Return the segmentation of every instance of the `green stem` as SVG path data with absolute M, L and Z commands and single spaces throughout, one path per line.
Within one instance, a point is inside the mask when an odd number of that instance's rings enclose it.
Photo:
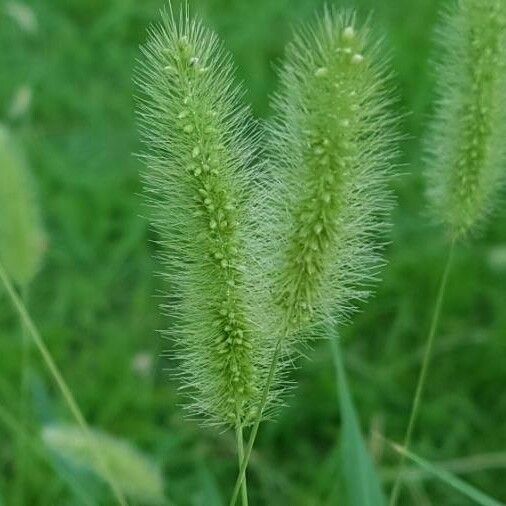
M 344 366 L 343 359 L 341 353 L 341 349 L 338 336 L 329 335 L 328 339 L 331 349 L 333 361 L 334 369 L 336 373 L 336 380 L 338 395 L 341 397 L 345 398 L 351 402 L 351 398 L 349 399 L 346 374 Z M 330 331 L 329 334 L 333 334 Z
M 243 429 L 240 421 L 238 417 L 238 422 L 236 426 L 236 434 L 238 454 L 238 463 L 240 468 L 244 459 L 244 450 Z M 248 502 L 247 483 L 246 476 L 242 482 L 241 489 L 242 506 L 248 506 Z
M 12 303 L 41 355 L 49 371 L 56 383 L 63 397 L 76 421 L 87 438 L 95 457 L 104 470 L 104 474 L 109 484 L 118 503 L 122 506 L 127 506 L 126 499 L 113 478 L 108 468 L 92 435 L 88 425 L 61 373 L 53 359 L 40 334 L 21 299 L 16 292 L 1 262 L 0 263 L 0 278 Z
M 455 241 L 453 240 L 450 247 L 446 264 L 440 283 L 439 289 L 432 317 L 430 328 L 427 339 L 425 351 L 416 389 L 415 395 L 413 401 L 409 420 L 403 443 L 403 449 L 408 451 L 411 441 L 412 435 L 419 410 L 427 375 L 433 348 L 436 333 L 438 326 L 453 257 L 455 245 Z M 405 464 L 406 454 L 403 453 L 400 460 L 399 469 L 392 491 L 390 498 L 390 506 L 395 506 L 397 502 L 401 489 L 402 483 L 402 476 Z
M 270 366 L 266 383 L 263 390 L 260 405 L 254 425 L 253 425 L 244 456 L 234 488 L 230 502 L 230 506 L 235 506 L 242 484 L 245 479 L 246 470 L 250 459 L 252 450 L 262 418 L 263 412 L 267 403 L 269 392 L 272 384 L 277 363 L 281 349 L 281 345 L 284 335 L 285 334 L 281 334 L 277 341 Z
M 28 330 L 22 319 L 20 317 L 20 323 L 22 338 L 21 376 L 20 387 L 20 409 L 21 423 L 28 426 L 29 418 L 29 410 L 28 389 L 30 352 Z M 20 505 L 24 504 L 23 495 L 26 470 L 26 438 L 20 437 L 18 440 L 18 463 L 16 476 L 17 484 L 17 497 Z M 21 289 L 21 300 L 27 307 L 28 295 L 28 290 L 26 286 Z

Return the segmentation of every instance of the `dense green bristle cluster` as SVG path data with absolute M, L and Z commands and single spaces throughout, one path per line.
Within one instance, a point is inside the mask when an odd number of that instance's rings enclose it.
M 0 124 L 0 260 L 16 283 L 23 287 L 27 286 L 36 274 L 41 264 L 45 248 L 45 235 L 35 195 L 34 184 L 25 160 L 13 137 L 6 128 Z
M 429 194 L 432 208 L 436 217 L 446 225 L 453 240 L 467 235 L 487 217 L 506 174 L 506 152 L 504 140 L 506 136 L 506 5 L 503 0 L 459 0 L 456 10 L 449 15 L 440 33 L 442 55 L 438 67 L 439 99 L 428 145 L 430 169 Z
M 248 279 L 248 239 L 252 235 L 248 204 L 250 184 L 253 178 L 258 141 L 250 113 L 241 103 L 241 90 L 234 83 L 230 60 L 215 36 L 183 12 L 177 21 L 172 14 L 164 14 L 162 25 L 151 30 L 149 39 L 143 49 L 145 60 L 138 79 L 143 94 L 140 112 L 147 148 L 146 159 L 149 169 L 145 175 L 145 183 L 152 205 L 153 222 L 160 235 L 172 291 L 169 304 L 170 314 L 177 316 L 177 322 L 170 331 L 178 346 L 178 356 L 181 360 L 181 374 L 193 400 L 192 408 L 216 423 L 245 424 L 254 414 L 264 379 L 270 350 L 269 343 L 255 323 L 255 291 Z
M 253 420 L 259 409 L 270 408 L 281 389 L 286 355 L 276 363 L 281 338 L 300 336 L 299 331 L 311 325 L 348 315 L 357 299 L 364 299 L 380 265 L 381 236 L 392 203 L 388 187 L 389 171 L 394 153 L 395 118 L 390 115 L 385 68 L 378 44 L 371 43 L 367 29 L 356 29 L 353 15 L 327 12 L 316 24 L 299 33 L 288 49 L 281 75 L 281 91 L 274 100 L 275 118 L 266 128 L 266 153 L 260 153 L 258 136 L 248 110 L 240 105 L 240 91 L 233 85 L 231 64 L 214 36 L 183 14 L 177 23 L 171 15 L 165 15 L 163 26 L 153 29 L 144 50 L 145 63 L 138 79 L 144 94 L 140 111 L 147 149 L 146 158 L 149 169 L 145 179 L 153 210 L 153 220 L 166 252 L 164 260 L 173 290 L 169 310 L 178 319 L 170 334 L 177 338 L 182 375 L 194 401 L 193 408 L 218 423 L 245 424 Z M 254 171 L 262 154 L 266 154 L 268 170 Z M 264 405 L 261 395 L 268 379 L 270 393 Z
M 381 261 L 379 254 L 381 242 L 377 240 L 391 205 L 387 184 L 396 136 L 393 127 L 394 120 L 388 111 L 389 99 L 386 93 L 386 77 L 379 47 L 371 43 L 367 29 L 357 29 L 352 14 L 340 15 L 327 10 L 321 20 L 298 35 L 289 47 L 281 73 L 282 88 L 275 100 L 277 119 L 270 127 L 271 179 L 275 182 L 267 189 L 263 211 L 272 217 L 267 237 L 276 237 L 275 243 L 266 242 L 272 293 L 278 306 L 278 324 L 287 336 L 306 326 L 348 314 L 355 300 L 364 297 Z

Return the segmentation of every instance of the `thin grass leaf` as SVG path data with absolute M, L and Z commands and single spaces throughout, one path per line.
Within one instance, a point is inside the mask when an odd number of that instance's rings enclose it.
M 472 500 L 477 504 L 483 506 L 504 506 L 504 503 L 490 497 L 462 480 L 455 475 L 429 462 L 408 450 L 394 443 L 388 442 L 394 450 L 416 464 L 425 471 L 459 492 L 463 495 Z
M 0 259 L 0 281 L 3 285 L 11 302 L 41 355 L 52 377 L 56 383 L 70 411 L 80 427 L 84 435 L 90 444 L 90 449 L 97 458 L 97 462 L 103 471 L 103 475 L 105 476 L 118 503 L 123 506 L 126 505 L 122 491 L 117 485 L 111 475 L 107 466 L 103 461 L 98 445 L 94 444 L 95 440 L 90 434 L 88 425 L 76 401 L 72 392 L 63 377 L 51 354 L 19 295 L 17 293 L 4 266 Z
M 380 506 L 385 505 L 386 501 L 381 488 L 380 480 L 370 455 L 366 447 L 361 431 L 360 425 L 349 388 L 338 339 L 330 339 L 330 344 L 332 348 L 334 364 L 337 376 L 337 385 L 342 423 L 341 446 L 342 471 L 346 492 L 348 506 Z
M 102 456 L 111 474 L 116 482 L 130 499 L 146 504 L 164 504 L 163 480 L 160 470 L 154 463 L 132 446 L 126 442 L 96 430 L 90 432 L 97 445 L 101 448 Z M 100 465 L 90 448 L 89 441 L 78 426 L 48 425 L 42 430 L 42 438 L 48 448 L 68 463 L 94 473 L 99 478 L 106 480 Z

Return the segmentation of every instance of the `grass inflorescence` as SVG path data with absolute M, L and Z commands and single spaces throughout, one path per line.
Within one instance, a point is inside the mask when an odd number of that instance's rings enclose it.
M 274 100 L 275 118 L 269 128 L 270 179 L 263 198 L 267 218 L 265 257 L 277 310 L 278 329 L 290 336 L 309 326 L 332 320 L 342 321 L 349 314 L 357 301 L 365 298 L 382 262 L 380 253 L 383 233 L 388 224 L 388 214 L 392 206 L 389 182 L 397 137 L 394 126 L 397 119 L 390 111 L 391 101 L 385 59 L 380 46 L 372 38 L 367 27 L 357 28 L 354 14 L 326 10 L 323 16 L 314 23 L 298 31 L 293 42 L 289 45 L 280 72 L 281 88 Z
M 505 179 L 506 151 L 504 140 L 506 136 L 506 4 L 501 0 L 459 0 L 456 7 L 448 14 L 439 32 L 439 58 L 436 66 L 439 98 L 427 145 L 429 156 L 429 193 L 431 209 L 438 220 L 445 225 L 451 239 L 464 238 L 482 224 L 493 208 Z
M 438 290 L 418 380 L 403 444 L 404 451 L 408 451 L 420 409 L 450 273 L 457 242 L 465 239 L 483 224 L 493 208 L 505 180 L 506 148 L 504 141 L 506 134 L 506 4 L 501 0 L 458 0 L 439 29 L 440 55 L 436 68 L 438 76 L 438 101 L 427 142 L 428 160 L 428 193 L 431 211 L 435 218 L 444 225 L 449 239 L 448 257 Z M 391 492 L 390 505 L 396 506 L 402 486 L 402 475 L 406 455 L 401 453 L 400 468 Z
M 370 36 L 367 28 L 357 29 L 354 14 L 327 9 L 314 23 L 300 30 L 288 48 L 280 72 L 281 88 L 274 100 L 275 117 L 267 128 L 268 170 L 259 194 L 256 215 L 260 231 L 257 244 L 260 268 L 270 295 L 261 312 L 272 315 L 276 344 L 259 413 L 251 433 L 230 505 L 234 505 L 255 439 L 263 410 L 268 404 L 267 394 L 274 381 L 274 373 L 293 361 L 297 354 L 312 338 L 326 334 L 329 324 L 342 324 L 355 308 L 357 302 L 366 298 L 382 262 L 383 233 L 388 226 L 388 215 L 393 203 L 389 187 L 398 136 L 395 127 L 398 118 L 392 113 L 387 70 L 380 46 Z
M 26 288 L 39 270 L 44 255 L 46 239 L 36 195 L 34 182 L 26 161 L 19 146 L 7 128 L 0 124 L 0 260 L 9 274 L 20 287 Z
M 192 400 L 191 411 L 204 415 L 211 423 L 244 425 L 255 415 L 270 350 L 269 340 L 256 323 L 255 307 L 256 291 L 248 274 L 250 262 L 248 243 L 254 232 L 248 205 L 251 185 L 258 167 L 257 156 L 259 146 L 257 129 L 248 108 L 242 104 L 242 89 L 235 83 L 230 59 L 215 35 L 189 16 L 184 8 L 177 19 L 172 12 L 164 13 L 162 24 L 151 29 L 149 39 L 143 48 L 143 63 L 137 79 L 142 92 L 140 114 L 146 147 L 145 157 L 148 167 L 143 178 L 152 210 L 152 221 L 159 234 L 164 253 L 162 257 L 170 284 L 169 311 L 177 320 L 168 333 L 175 340 L 181 365 L 180 374 Z

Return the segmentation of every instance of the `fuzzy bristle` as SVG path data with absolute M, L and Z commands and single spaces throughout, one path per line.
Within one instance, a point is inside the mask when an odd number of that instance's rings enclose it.
M 276 120 L 271 124 L 269 150 L 271 157 L 270 183 L 262 196 L 261 212 L 270 217 L 271 226 L 266 230 L 264 255 L 272 292 L 277 308 L 277 327 L 288 336 L 297 334 L 299 330 L 327 321 L 341 321 L 352 311 L 356 300 L 365 298 L 382 262 L 380 254 L 382 233 L 385 229 L 392 200 L 388 187 L 396 137 L 394 126 L 397 119 L 388 111 L 391 101 L 387 92 L 387 76 L 380 46 L 371 41 L 367 28 L 357 28 L 354 14 L 326 10 L 324 16 L 314 24 L 299 33 L 288 49 L 285 61 L 281 69 L 281 90 L 275 99 Z M 304 332 L 304 337 L 310 337 L 313 332 Z
M 428 190 L 431 209 L 436 218 L 445 225 L 451 240 L 464 238 L 481 226 L 493 208 L 497 195 L 504 183 L 506 171 L 506 49 L 506 3 L 502 0 L 459 0 L 454 10 L 447 15 L 439 34 L 441 55 L 438 59 L 437 72 L 439 96 L 427 146 L 428 155 Z
M 160 236 L 164 262 L 171 289 L 168 311 L 177 320 L 168 332 L 176 344 L 184 388 L 192 399 L 191 410 L 206 417 L 212 424 L 246 424 L 254 415 L 264 383 L 271 348 L 268 340 L 256 324 L 255 289 L 248 281 L 248 241 L 253 234 L 249 217 L 249 191 L 255 176 L 259 137 L 249 110 L 241 104 L 242 90 L 234 82 L 230 59 L 215 35 L 189 16 L 184 8 L 176 20 L 172 12 L 163 14 L 163 24 L 151 29 L 148 41 L 143 48 L 142 66 L 137 78 L 142 94 L 139 112 L 147 150 L 144 156 L 148 167 L 144 179 L 152 210 L 152 221 Z

